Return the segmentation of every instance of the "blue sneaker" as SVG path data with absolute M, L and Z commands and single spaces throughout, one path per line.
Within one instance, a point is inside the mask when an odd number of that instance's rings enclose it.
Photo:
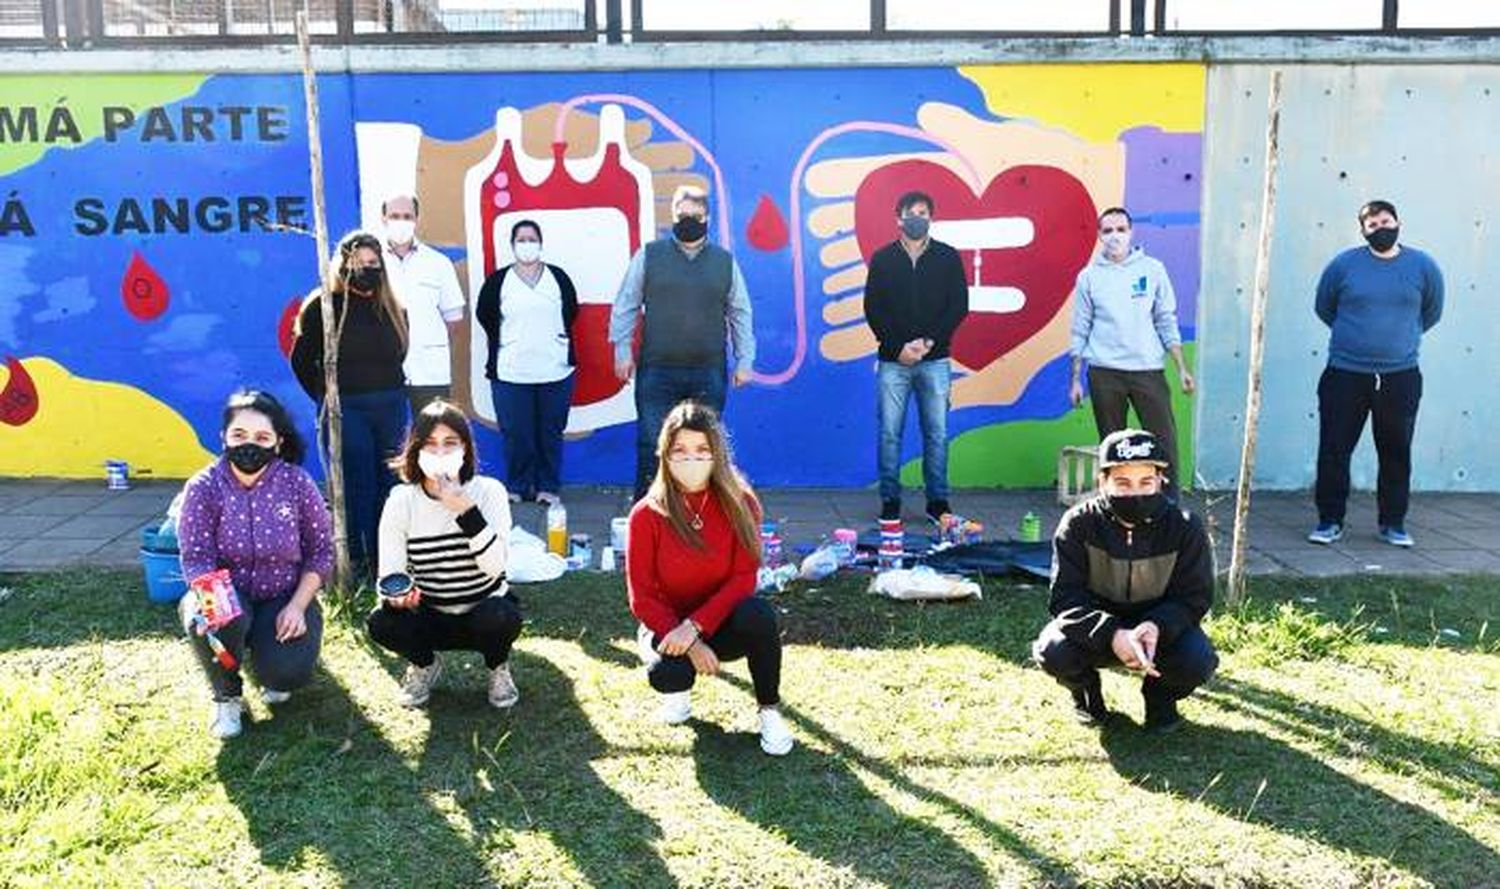
M 1414 547 L 1415 540 L 1399 525 L 1380 526 L 1379 536 L 1382 540 L 1390 545 L 1407 548 Z
M 1307 539 L 1310 543 L 1325 545 L 1335 543 L 1343 537 L 1343 529 L 1341 523 L 1319 523 L 1317 527 L 1308 535 Z

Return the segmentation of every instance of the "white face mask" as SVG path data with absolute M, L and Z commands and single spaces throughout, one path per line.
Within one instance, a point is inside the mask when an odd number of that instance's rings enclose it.
M 1102 236 L 1101 240 L 1106 255 L 1117 258 L 1123 256 L 1129 251 L 1131 244 L 1131 235 L 1127 232 L 1113 232 Z
M 517 241 L 512 246 L 514 255 L 518 261 L 525 263 L 534 263 L 540 258 L 542 249 L 541 243 L 536 241 Z
M 668 460 L 668 469 L 672 476 L 683 489 L 690 491 L 696 491 L 704 487 L 711 477 L 715 461 L 711 458 L 675 457 Z
M 385 220 L 384 227 L 387 241 L 394 244 L 406 244 L 413 242 L 416 225 L 415 220 L 397 219 Z
M 418 465 L 425 477 L 434 479 L 447 478 L 457 479 L 462 468 L 464 460 L 464 452 L 461 448 L 445 453 L 437 453 L 424 450 L 420 451 L 418 457 Z

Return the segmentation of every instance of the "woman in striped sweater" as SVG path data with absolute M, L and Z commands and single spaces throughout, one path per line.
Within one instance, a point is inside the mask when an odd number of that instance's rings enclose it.
M 409 575 L 411 591 L 399 596 L 384 595 L 366 623 L 374 641 L 410 661 L 402 683 L 402 704 L 413 707 L 425 704 L 442 669 L 438 651 L 465 650 L 481 652 L 491 672 L 488 695 L 491 705 L 506 710 L 520 698 L 509 669 L 510 650 L 521 629 L 522 615 L 516 602 L 507 594 L 506 571 L 510 516 L 507 491 L 499 480 L 477 474 L 473 436 L 464 413 L 448 402 L 433 401 L 418 414 L 400 459 L 399 472 L 405 483 L 393 489 L 381 515 L 379 538 L 381 591 L 388 592 L 392 576 Z

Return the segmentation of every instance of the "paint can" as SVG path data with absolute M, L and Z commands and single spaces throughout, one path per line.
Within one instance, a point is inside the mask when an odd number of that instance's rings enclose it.
M 107 489 L 112 490 L 129 490 L 129 463 L 121 460 L 107 460 L 104 465 L 106 471 Z

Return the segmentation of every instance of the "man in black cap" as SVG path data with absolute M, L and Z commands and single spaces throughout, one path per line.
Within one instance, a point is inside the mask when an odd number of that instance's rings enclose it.
M 1176 703 L 1212 676 L 1219 660 L 1199 623 L 1211 606 L 1215 576 L 1212 550 L 1202 520 L 1178 509 L 1162 495 L 1163 470 L 1168 462 L 1155 435 L 1128 428 L 1108 435 L 1099 447 L 1098 494 L 1068 510 L 1055 533 L 1049 612 L 1053 617 L 1033 644 L 1033 657 L 1042 669 L 1071 691 L 1078 720 L 1086 725 L 1102 725 L 1111 715 L 1102 698 L 1099 668 L 1119 664 L 1143 675 L 1146 729 L 1167 732 L 1182 724 Z

